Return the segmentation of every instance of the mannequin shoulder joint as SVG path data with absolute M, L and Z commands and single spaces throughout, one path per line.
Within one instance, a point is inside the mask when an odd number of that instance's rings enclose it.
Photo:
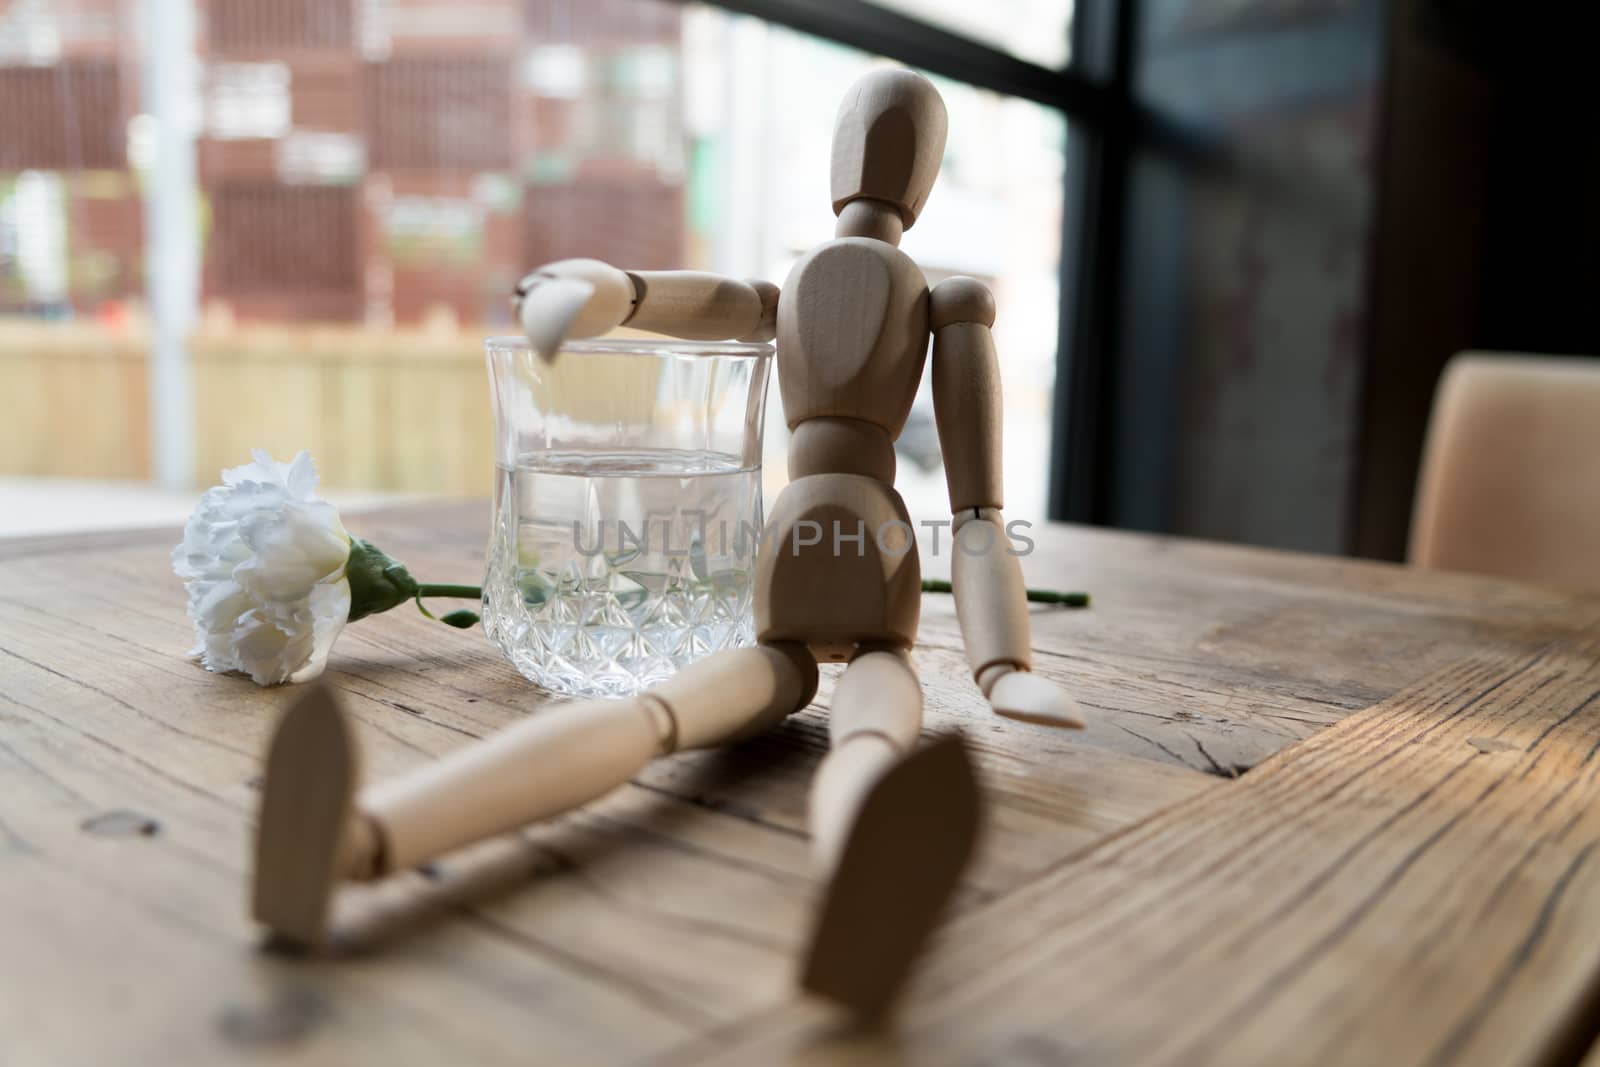
M 938 283 L 929 292 L 930 327 L 935 332 L 947 325 L 962 323 L 974 323 L 988 327 L 993 325 L 996 315 L 995 301 L 989 289 L 976 279 L 963 276 L 954 276 Z

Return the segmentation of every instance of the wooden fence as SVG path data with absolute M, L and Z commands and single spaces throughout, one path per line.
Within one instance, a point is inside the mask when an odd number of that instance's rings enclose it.
M 313 452 L 327 485 L 457 495 L 487 495 L 492 487 L 491 416 L 481 339 L 474 334 L 319 327 L 244 327 L 198 333 L 191 342 L 194 375 L 195 485 L 213 485 L 221 468 L 245 461 L 251 448 L 266 447 L 282 460 L 303 448 Z M 0 474 L 146 480 L 150 476 L 146 349 L 142 336 L 117 336 L 98 327 L 0 320 L 0 390 L 8 414 L 0 420 Z

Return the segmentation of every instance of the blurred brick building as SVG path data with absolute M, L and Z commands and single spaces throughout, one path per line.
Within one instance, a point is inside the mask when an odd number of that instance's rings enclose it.
M 401 0 L 196 0 L 198 68 L 194 95 L 204 260 L 201 301 L 240 320 L 412 322 L 441 317 L 488 326 L 506 321 L 505 294 L 524 267 L 553 258 L 584 253 L 644 268 L 681 263 L 685 246 L 680 9 L 663 0 L 480 0 L 471 4 Z M 150 133 L 139 113 L 138 9 L 135 0 L 9 0 L 0 12 L 0 310 L 102 315 L 143 292 L 138 165 Z

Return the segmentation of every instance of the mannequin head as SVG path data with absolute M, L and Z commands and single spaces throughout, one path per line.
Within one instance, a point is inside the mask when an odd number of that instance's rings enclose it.
M 891 68 L 872 71 L 857 81 L 845 94 L 836 119 L 832 149 L 831 192 L 835 214 L 842 214 L 847 205 L 862 199 L 892 206 L 904 229 L 914 224 L 937 177 L 946 139 L 947 115 L 941 96 L 927 79 L 906 69 Z

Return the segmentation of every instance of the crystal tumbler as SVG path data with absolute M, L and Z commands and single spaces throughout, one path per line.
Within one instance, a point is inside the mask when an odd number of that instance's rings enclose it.
M 483 610 L 484 629 L 525 677 L 553 691 L 582 695 L 623 695 L 645 688 L 707 653 L 753 642 L 752 578 L 762 517 L 761 458 L 765 393 L 772 351 L 766 344 L 620 339 L 568 341 L 553 362 L 543 361 L 524 339 L 499 337 L 485 341 L 495 419 L 496 487 Z

